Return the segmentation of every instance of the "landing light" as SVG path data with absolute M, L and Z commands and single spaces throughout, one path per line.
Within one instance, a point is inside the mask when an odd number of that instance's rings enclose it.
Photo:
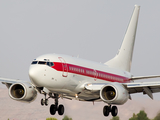
M 75 97 L 78 98 L 78 94 L 75 94 Z

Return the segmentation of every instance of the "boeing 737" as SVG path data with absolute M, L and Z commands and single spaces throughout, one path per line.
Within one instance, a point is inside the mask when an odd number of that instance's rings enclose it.
M 77 100 L 82 101 L 94 102 L 101 101 L 107 104 L 102 110 L 105 117 L 111 113 L 113 116 L 117 116 L 118 112 L 116 105 L 123 105 L 129 99 L 131 99 L 131 94 L 143 92 L 141 93 L 146 94 L 152 99 L 153 99 L 152 93 L 160 92 L 160 82 L 137 82 L 136 80 L 160 77 L 159 75 L 146 76 L 142 76 L 138 77 L 134 76 L 130 73 L 132 60 L 132 57 L 137 28 L 140 6 L 136 5 L 127 30 L 122 44 L 117 55 L 112 59 L 105 63 L 91 62 L 93 61 L 86 60 L 79 58 L 61 54 L 47 54 L 40 56 L 33 60 L 30 66 L 29 70 L 29 74 L 30 82 L 21 80 L 10 79 L 4 78 L 0 78 L 1 82 L 6 85 L 9 90 L 9 95 L 11 99 L 19 101 L 27 102 L 31 102 L 36 99 L 37 93 L 43 94 L 45 96 L 41 100 L 41 105 L 47 105 L 50 98 L 54 99 L 55 103 L 50 106 L 50 114 L 55 116 L 56 112 L 60 115 L 63 115 L 65 110 L 64 106 L 58 102 L 59 98 L 63 98 L 72 100 L 73 99 Z

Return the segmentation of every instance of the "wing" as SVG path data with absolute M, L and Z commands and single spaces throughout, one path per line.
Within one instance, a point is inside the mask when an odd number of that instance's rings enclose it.
M 4 83 L 7 87 L 8 89 L 12 84 L 22 82 L 26 82 L 27 84 L 27 81 L 18 80 L 17 78 L 17 80 L 15 79 L 1 78 L 0 79 L 0 83 L 1 81 L 3 85 Z M 28 83 L 29 83 L 29 82 L 28 81 Z
M 21 80 L 10 79 L 4 78 L 0 78 L 0 82 L 2 82 L 2 84 L 5 84 L 9 90 L 9 96 L 14 100 L 25 102 L 30 102 L 34 101 L 37 96 L 37 90 L 33 84 L 29 82 Z
M 153 93 L 155 93 L 160 92 L 160 82 L 137 82 L 133 83 L 122 83 L 122 84 L 124 87 L 128 92 L 130 94 L 143 92 L 143 94 L 147 94 L 152 100 L 153 98 L 152 92 Z M 86 84 L 84 87 L 85 91 L 89 93 L 95 94 L 99 94 L 99 92 L 103 86 L 106 86 L 107 84 L 111 84 L 113 85 L 117 83 L 89 83 L 91 84 Z
M 129 91 L 130 94 L 136 93 L 143 92 L 143 94 L 147 94 L 152 100 L 153 98 L 152 92 L 153 93 L 155 93 L 160 92 L 160 82 L 136 82 L 134 83 L 125 83 L 123 84 L 125 88 Z

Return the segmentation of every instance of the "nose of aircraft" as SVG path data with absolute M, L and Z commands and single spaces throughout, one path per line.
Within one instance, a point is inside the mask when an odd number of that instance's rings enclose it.
M 40 78 L 39 78 L 41 73 L 40 72 L 40 68 L 39 70 L 38 66 L 30 66 L 29 71 L 29 76 L 32 83 L 38 87 L 41 87 L 40 82 L 41 84 L 40 80 L 41 82 Z

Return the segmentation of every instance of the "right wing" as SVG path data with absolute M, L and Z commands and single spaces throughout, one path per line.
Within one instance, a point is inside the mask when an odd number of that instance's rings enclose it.
M 0 79 L 0 83 L 1 81 L 3 85 L 4 83 L 7 87 L 8 89 L 12 84 L 22 82 L 27 82 L 27 81 L 18 80 L 17 78 L 17 80 L 15 79 L 1 78 Z M 29 83 L 30 82 L 28 82 L 28 83 Z
M 21 80 L 10 79 L 4 78 L 0 78 L 0 82 L 2 82 L 2 84 L 5 84 L 9 90 L 8 93 L 9 91 L 9 96 L 14 100 L 26 102 L 30 102 L 34 101 L 37 95 L 37 90 L 33 84 L 29 82 Z

